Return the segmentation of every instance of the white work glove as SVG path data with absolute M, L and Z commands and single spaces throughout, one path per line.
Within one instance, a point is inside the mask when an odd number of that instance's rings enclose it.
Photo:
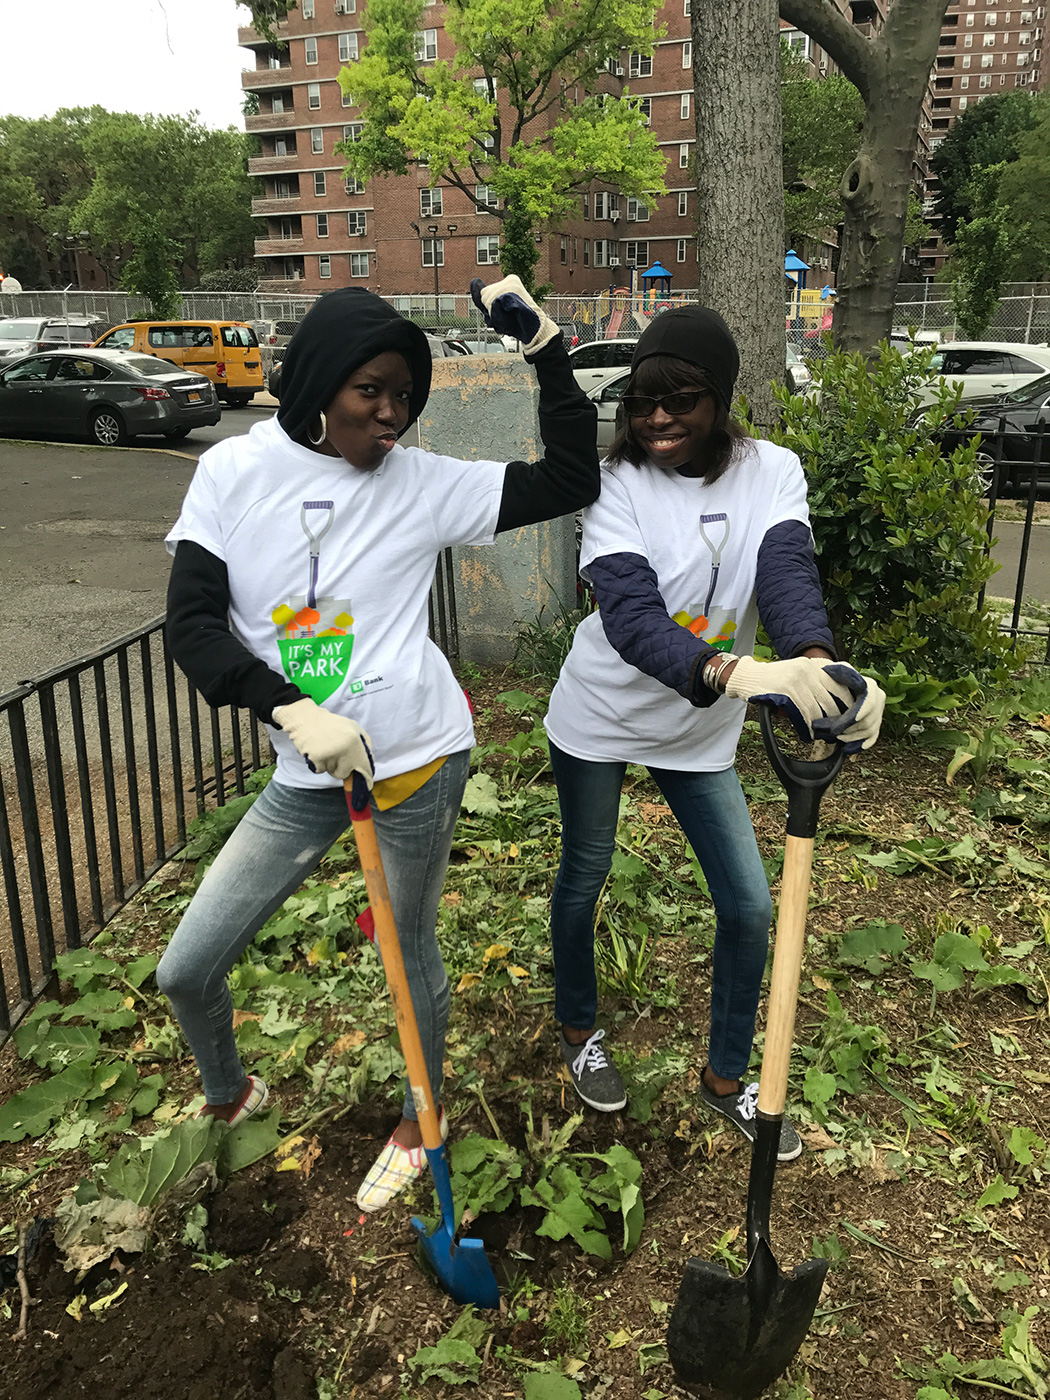
M 534 355 L 560 332 L 560 327 L 539 308 L 517 275 L 510 275 L 497 282 L 486 286 L 479 277 L 472 280 L 470 288 L 474 304 L 484 312 L 486 324 L 500 334 L 517 338 L 526 357 Z
M 821 658 L 800 657 L 766 664 L 746 655 L 740 658 L 726 682 L 726 695 L 754 702 L 766 702 L 784 710 L 800 738 L 807 742 L 816 739 L 842 743 L 847 752 L 852 753 L 871 746 L 877 739 L 886 697 L 874 681 L 864 678 L 851 666 Z
M 273 721 L 286 733 L 314 773 L 328 773 L 343 781 L 355 772 L 360 773 L 371 791 L 374 778 L 374 765 L 369 734 L 355 721 L 328 711 L 308 697 L 273 709 Z

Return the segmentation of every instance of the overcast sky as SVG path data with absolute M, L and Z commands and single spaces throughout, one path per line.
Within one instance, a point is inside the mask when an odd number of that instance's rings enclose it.
M 208 127 L 242 126 L 240 70 L 253 64 L 251 53 L 237 47 L 237 23 L 248 23 L 248 13 L 230 0 L 41 0 L 0 0 L 0 113 L 36 117 L 53 114 L 58 108 L 99 104 L 113 111 L 184 115 L 195 109 Z

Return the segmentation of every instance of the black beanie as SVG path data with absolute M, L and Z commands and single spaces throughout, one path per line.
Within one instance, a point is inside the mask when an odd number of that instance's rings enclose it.
M 631 360 L 631 371 L 635 371 L 643 360 L 655 355 L 669 355 L 702 368 L 710 385 L 719 395 L 727 409 L 731 407 L 735 384 L 739 369 L 739 351 L 728 325 L 715 310 L 695 305 L 686 305 L 673 308 L 656 316 L 638 340 Z
M 385 352 L 396 351 L 405 358 L 413 379 L 408 418 L 404 431 L 418 418 L 427 400 L 431 381 L 432 355 L 424 332 L 377 295 L 363 288 L 342 288 L 323 295 L 312 306 L 290 339 L 281 369 L 278 421 L 289 437 L 300 442 L 355 369 Z

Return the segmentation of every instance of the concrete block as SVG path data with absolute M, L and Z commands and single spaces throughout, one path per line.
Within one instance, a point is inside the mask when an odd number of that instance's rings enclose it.
M 570 516 L 500 534 L 494 546 L 457 548 L 453 551 L 460 655 L 468 661 L 507 660 L 513 656 L 515 635 L 520 625 L 559 612 L 559 599 L 567 608 L 575 605 L 576 569 L 574 517 Z M 430 397 L 418 424 L 420 446 L 427 450 L 466 459 L 537 460 L 542 454 L 537 415 L 538 390 L 533 369 L 518 355 L 449 357 L 435 362 Z

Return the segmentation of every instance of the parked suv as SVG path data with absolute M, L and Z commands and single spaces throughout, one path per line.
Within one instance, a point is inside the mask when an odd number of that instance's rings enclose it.
M 107 321 L 87 316 L 67 315 L 59 318 L 43 316 L 0 318 L 0 367 L 28 355 L 41 351 L 61 348 L 65 346 L 88 347 L 107 329 Z

